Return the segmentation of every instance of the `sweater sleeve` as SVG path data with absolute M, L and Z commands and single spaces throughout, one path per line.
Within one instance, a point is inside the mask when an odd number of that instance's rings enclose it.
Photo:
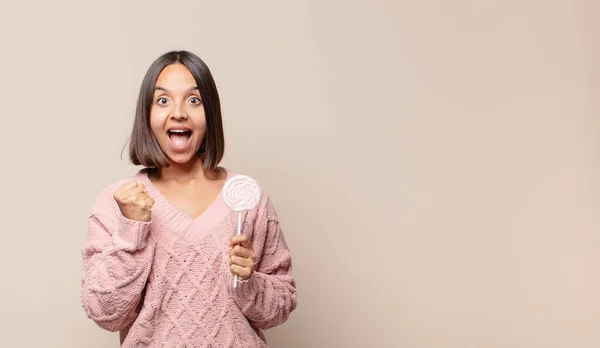
M 122 215 L 111 190 L 107 188 L 98 197 L 89 217 L 88 226 L 88 237 L 82 252 L 83 266 L 82 293 L 81 297 L 82 305 L 88 316 L 101 327 L 110 331 L 118 331 L 127 327 L 135 320 L 137 307 L 140 302 L 149 272 L 154 253 L 154 243 L 148 238 L 150 223 L 130 220 Z
M 253 327 L 260 329 L 267 329 L 284 323 L 295 308 L 297 303 L 295 281 L 292 275 L 292 263 L 290 251 L 286 242 L 276 214 L 270 199 L 268 197 L 262 207 L 253 234 L 253 248 L 255 252 L 259 250 L 261 255 L 257 255 L 257 263 L 255 271 L 250 278 L 239 282 L 235 289 L 232 284 L 232 274 L 229 284 L 233 298 Z

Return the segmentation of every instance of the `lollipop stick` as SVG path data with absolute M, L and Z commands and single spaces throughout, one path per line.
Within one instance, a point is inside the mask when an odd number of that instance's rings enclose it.
M 240 235 L 241 233 L 241 219 L 242 215 L 240 211 L 238 214 L 238 224 L 237 235 Z M 234 278 L 234 288 L 238 287 L 237 286 L 238 279 L 238 275 L 236 274 Z

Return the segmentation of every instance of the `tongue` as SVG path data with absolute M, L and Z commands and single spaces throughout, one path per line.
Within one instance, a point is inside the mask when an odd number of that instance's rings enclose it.
M 173 149 L 174 150 L 179 152 L 180 151 L 186 151 L 188 146 L 189 134 L 171 134 L 170 137 L 170 142 Z
M 184 135 L 174 134 L 170 136 L 172 143 L 176 146 L 181 147 L 179 146 L 184 146 L 187 142 L 189 138 L 189 136 L 188 135 Z

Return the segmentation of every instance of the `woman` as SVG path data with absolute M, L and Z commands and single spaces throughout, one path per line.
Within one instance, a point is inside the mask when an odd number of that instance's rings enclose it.
M 237 176 L 232 171 L 218 166 L 223 156 L 224 140 L 219 98 L 216 86 L 209 69 L 199 57 L 187 51 L 165 53 L 150 66 L 141 86 L 131 138 L 129 155 L 133 163 L 144 167 L 132 178 L 108 185 L 98 197 L 89 219 L 88 239 L 83 251 L 82 305 L 89 317 L 105 330 L 120 331 L 122 347 L 267 347 L 262 330 L 284 323 L 296 306 L 296 292 L 290 253 L 269 196 L 261 190 L 257 206 L 243 213 L 243 227 L 240 235 L 236 235 L 238 215 L 226 205 L 222 191 L 226 181 Z

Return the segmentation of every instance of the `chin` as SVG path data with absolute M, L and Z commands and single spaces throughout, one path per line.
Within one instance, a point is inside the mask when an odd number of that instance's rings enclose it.
M 172 154 L 168 154 L 167 156 L 169 160 L 170 163 L 178 165 L 183 165 L 199 159 L 199 156 L 197 156 L 195 151 L 195 153 Z

